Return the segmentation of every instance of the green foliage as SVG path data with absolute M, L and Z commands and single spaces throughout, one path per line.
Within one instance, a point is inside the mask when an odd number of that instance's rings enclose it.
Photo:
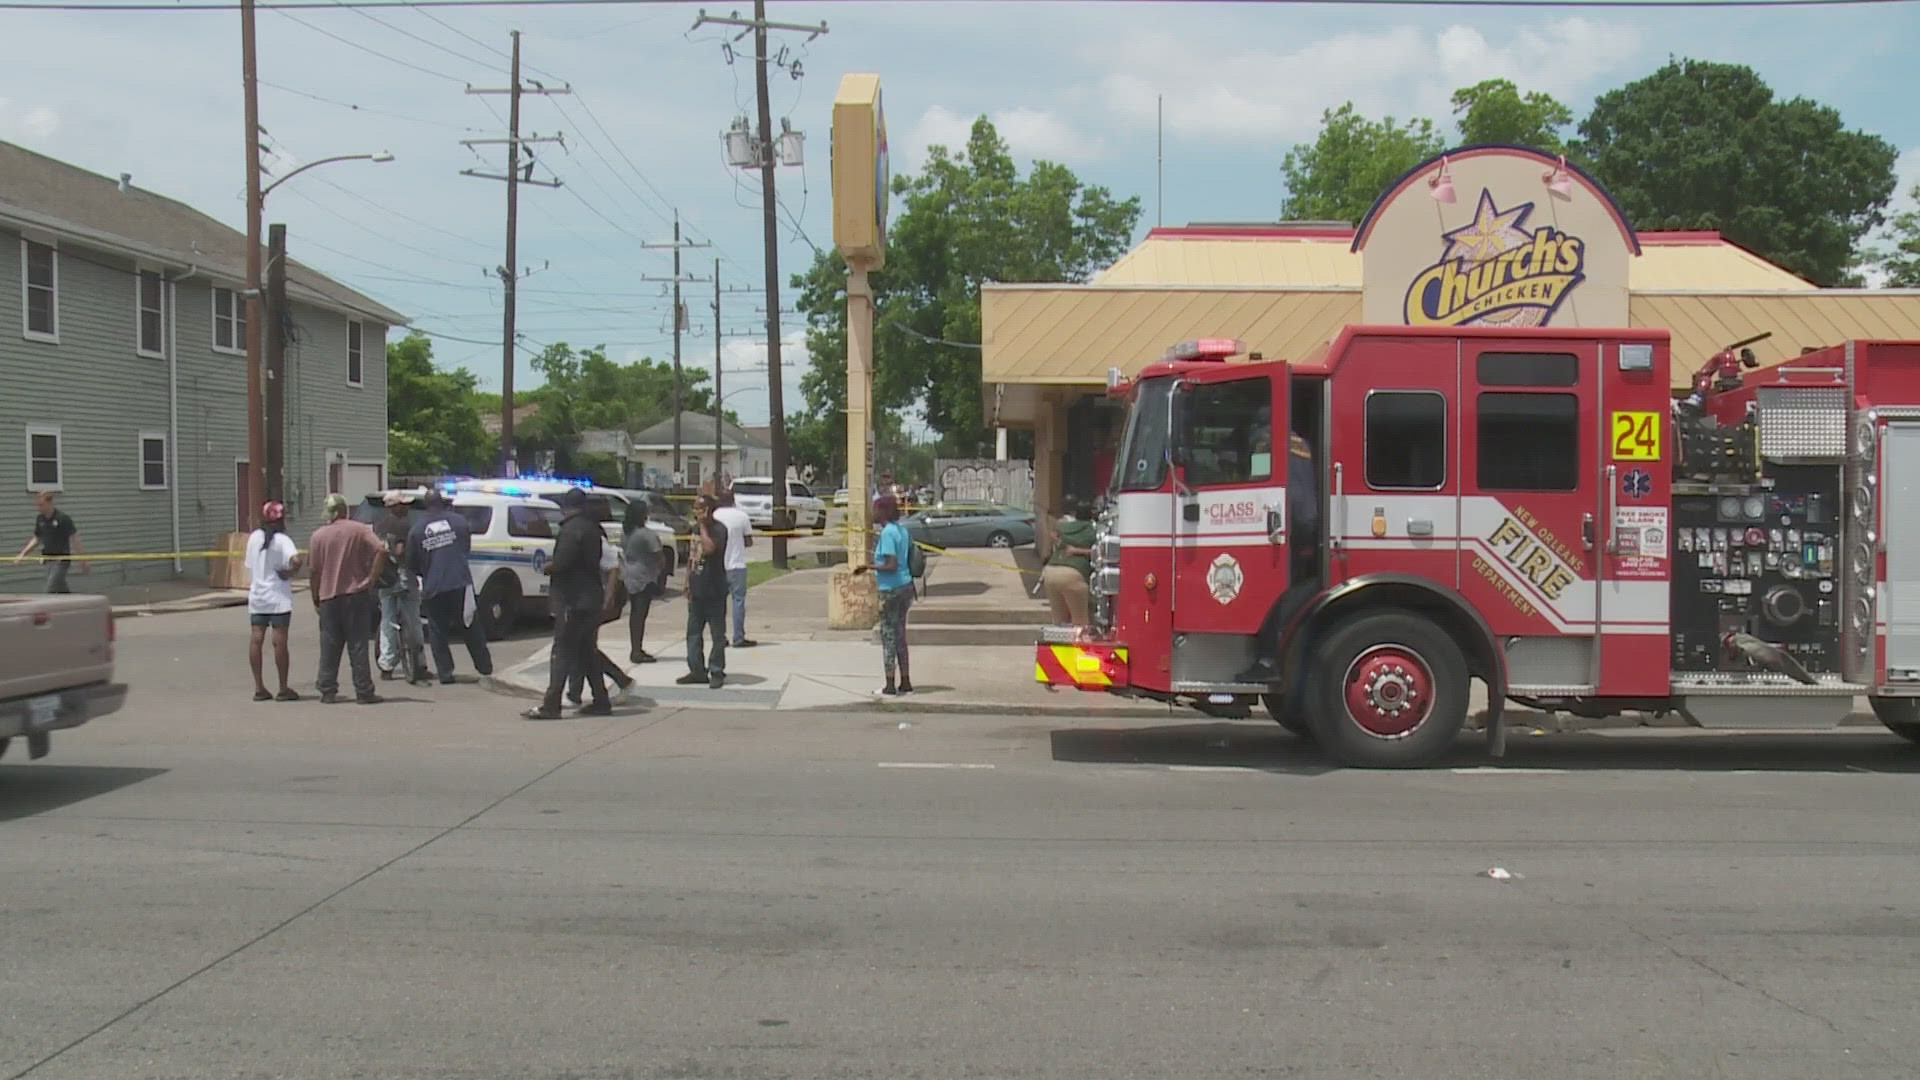
M 672 364 L 645 358 L 623 366 L 607 357 L 603 346 L 577 351 L 562 341 L 546 348 L 531 363 L 544 380 L 543 385 L 517 397 L 517 403 L 537 403 L 540 409 L 516 431 L 516 441 L 551 448 L 568 448 L 582 432 L 597 430 L 638 431 L 672 416 L 674 378 Z M 682 367 L 682 411 L 711 413 L 713 404 L 708 371 Z M 737 424 L 737 416 L 724 410 L 723 417 Z
M 1684 59 L 1672 61 L 1650 76 L 1600 96 L 1569 151 L 1609 189 L 1636 227 L 1647 230 L 1710 229 L 1821 286 L 1856 284 L 1859 241 L 1884 221 L 1884 209 L 1894 189 L 1895 148 L 1876 136 L 1845 129 L 1838 111 L 1801 97 L 1781 102 L 1752 69 L 1738 65 Z
M 1360 115 L 1351 102 L 1323 113 L 1321 131 L 1312 145 L 1298 145 L 1289 150 L 1281 163 L 1288 190 L 1283 214 L 1290 219 L 1359 222 L 1383 191 L 1403 174 L 1443 149 L 1443 141 L 1430 121 L 1420 117 L 1400 125 L 1391 116 L 1377 122 Z
M 566 469 L 570 476 L 584 476 L 592 479 L 597 485 L 609 487 L 625 487 L 625 478 L 619 458 L 610 454 L 598 453 L 570 454 Z
M 1130 244 L 1141 206 L 1138 197 L 1118 200 L 1104 187 L 1083 185 L 1068 167 L 1037 161 L 1023 178 L 994 126 L 983 116 L 975 121 L 967 146 L 957 154 L 935 146 L 921 175 L 896 177 L 893 187 L 902 209 L 890 226 L 886 269 L 870 276 L 875 298 L 874 391 L 876 417 L 892 414 L 919 400 L 933 430 L 981 447 L 988 441 L 978 348 L 942 342 L 978 343 L 980 336 L 979 288 L 982 283 L 1082 281 L 1117 260 Z M 809 318 L 808 346 L 813 365 L 801 383 L 812 414 L 823 421 L 818 443 L 844 447 L 846 267 L 836 252 L 820 253 L 808 271 L 793 278 L 802 293 L 798 306 Z
M 1560 132 L 1574 122 L 1572 111 L 1549 95 L 1538 92 L 1521 93 L 1514 83 L 1504 79 L 1491 79 L 1454 92 L 1451 101 L 1462 145 L 1500 144 L 1526 146 L 1553 153 L 1563 152 L 1566 143 Z
M 488 468 L 496 441 L 485 433 L 474 400 L 475 375 L 463 369 L 442 372 L 433 365 L 431 341 L 420 334 L 409 334 L 406 338 L 388 345 L 389 467 L 395 475 L 416 476 L 452 472 L 477 472 Z
M 1899 214 L 1892 221 L 1892 249 L 1879 253 L 1880 264 L 1888 279 L 1886 284 L 1891 287 L 1920 287 L 1920 184 L 1916 184 L 1910 196 L 1915 207 Z

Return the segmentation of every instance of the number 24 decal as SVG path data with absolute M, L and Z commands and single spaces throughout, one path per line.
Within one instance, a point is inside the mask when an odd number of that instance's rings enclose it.
M 1612 457 L 1616 460 L 1659 460 L 1661 456 L 1661 432 L 1658 412 L 1613 412 L 1611 418 Z

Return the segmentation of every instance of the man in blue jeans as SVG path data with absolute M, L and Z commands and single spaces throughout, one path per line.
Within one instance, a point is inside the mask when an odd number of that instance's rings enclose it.
M 720 488 L 716 494 L 717 505 L 713 517 L 726 528 L 727 534 L 724 556 L 724 568 L 728 594 L 730 598 L 733 624 L 731 646 L 738 648 L 752 647 L 758 643 L 747 638 L 745 632 L 746 598 L 748 579 L 746 549 L 751 543 L 752 524 L 749 515 L 735 506 L 731 486 Z

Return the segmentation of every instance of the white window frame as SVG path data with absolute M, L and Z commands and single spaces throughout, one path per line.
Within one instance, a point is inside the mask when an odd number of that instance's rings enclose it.
M 136 264 L 133 277 L 135 292 L 135 352 L 138 357 L 164 360 L 166 356 L 165 347 L 167 338 L 166 311 L 166 281 L 163 271 Z M 150 274 L 158 280 L 160 287 L 159 306 L 157 310 L 160 318 L 158 347 L 150 349 L 144 347 L 142 340 L 144 308 L 144 299 L 142 289 L 143 277 Z
M 211 318 L 209 343 L 213 352 L 229 355 L 246 356 L 246 299 L 242 290 L 215 286 L 210 291 L 210 308 Z M 231 319 L 235 345 L 229 347 L 218 344 L 218 326 L 222 319 L 218 310 L 218 298 L 223 292 L 231 295 L 234 300 L 233 314 Z
M 365 376 L 365 329 L 363 323 L 350 319 L 347 324 L 347 373 L 346 386 L 353 388 L 364 388 Z M 357 352 L 360 371 L 360 379 L 354 379 L 354 369 Z M 357 334 L 360 346 L 356 349 L 355 340 Z
M 30 492 L 60 492 L 64 490 L 64 439 L 60 425 L 26 425 L 25 438 L 26 489 Z M 56 465 L 56 480 L 53 484 L 36 483 L 33 478 L 34 455 L 33 450 L 33 439 L 38 436 L 52 436 L 56 441 L 56 452 L 54 460 Z
M 26 340 L 54 344 L 60 344 L 60 299 L 59 292 L 60 262 L 58 245 L 51 237 L 43 241 L 21 236 L 20 243 L 22 323 L 22 335 Z M 53 330 L 50 334 L 33 330 L 29 326 L 30 316 L 29 296 L 31 292 L 28 257 L 30 245 L 48 248 L 52 252 L 53 286 L 52 304 Z
M 170 486 L 172 466 L 169 440 L 166 431 L 141 431 L 138 435 L 138 488 L 144 491 L 165 491 Z M 157 485 L 148 483 L 146 471 L 147 460 L 145 456 L 146 444 L 151 441 L 160 442 L 162 453 L 160 462 L 163 473 L 163 482 Z

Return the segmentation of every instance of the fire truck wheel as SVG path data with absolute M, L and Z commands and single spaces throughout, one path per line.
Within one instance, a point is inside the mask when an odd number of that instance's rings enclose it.
M 1360 615 L 1335 627 L 1309 683 L 1305 711 L 1326 751 L 1346 765 L 1373 768 L 1423 768 L 1449 749 L 1466 721 L 1470 676 L 1464 655 L 1450 635 L 1429 621 L 1399 611 Z
M 1920 743 L 1920 699 L 1875 697 L 1870 699 L 1871 706 L 1877 718 L 1892 732 L 1912 742 Z
M 1297 702 L 1283 695 L 1268 694 L 1262 696 L 1262 701 L 1270 715 L 1284 730 L 1297 737 L 1306 740 L 1312 740 L 1315 736 L 1312 727 L 1306 720 L 1299 707 Z

